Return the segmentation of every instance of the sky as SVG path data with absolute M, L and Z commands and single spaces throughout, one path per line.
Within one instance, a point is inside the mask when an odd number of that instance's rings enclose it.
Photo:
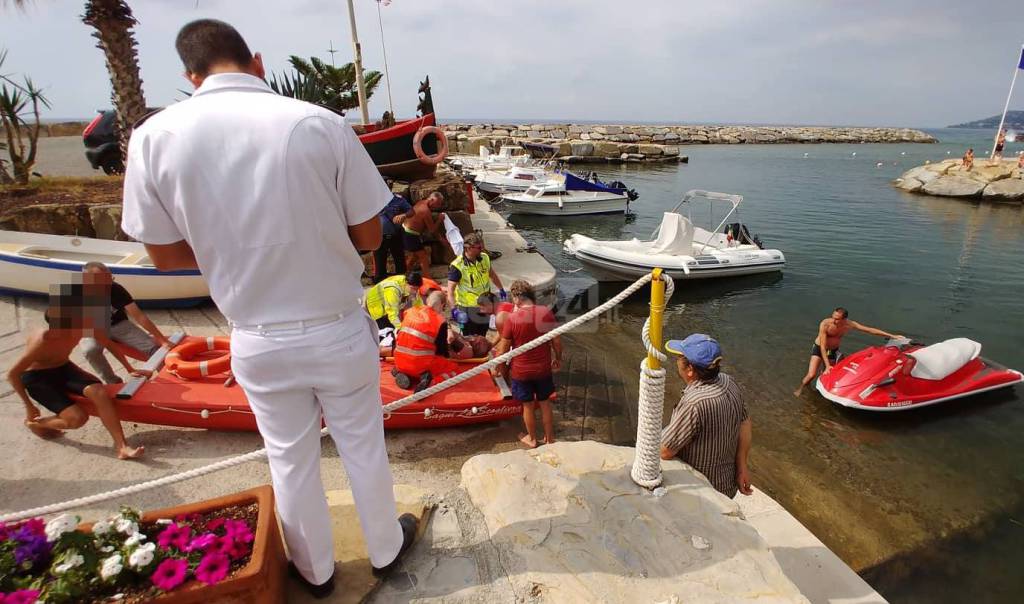
M 1001 113 L 1024 38 L 1024 14 L 1019 0 L 717 0 L 395 0 L 381 8 L 394 107 L 400 117 L 414 114 L 418 82 L 429 73 L 438 119 L 579 120 L 618 122 L 735 123 L 939 127 Z M 139 22 L 136 30 L 146 103 L 159 107 L 184 98 L 179 90 L 189 88 L 172 44 L 178 29 L 190 20 L 211 16 L 235 25 L 272 72 L 286 71 L 289 54 L 329 58 L 332 43 L 339 64 L 353 57 L 345 0 L 128 0 Z M 46 92 L 53 106 L 47 117 L 86 117 L 109 105 L 110 89 L 103 56 L 80 19 L 82 0 L 35 0 L 23 11 L 0 0 L 0 47 L 9 50 L 4 73 L 28 73 Z M 384 70 L 376 0 L 354 0 L 365 69 Z M 372 117 L 389 109 L 383 82 L 369 104 Z M 1024 76 L 1020 77 L 1012 108 L 1024 109 Z

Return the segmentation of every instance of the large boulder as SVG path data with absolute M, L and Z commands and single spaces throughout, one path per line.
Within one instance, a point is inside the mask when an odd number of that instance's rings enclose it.
M 1015 164 L 1008 162 L 1001 162 L 992 166 L 986 162 L 977 162 L 970 171 L 961 172 L 962 175 L 987 184 L 1008 178 L 1012 175 L 1015 169 Z
M 980 195 L 986 185 L 984 183 L 974 179 L 958 175 L 945 175 L 934 179 L 924 185 L 920 191 L 931 195 L 957 197 L 972 197 Z
M 908 192 L 919 192 L 923 186 L 924 183 L 916 178 L 904 175 L 904 176 L 897 180 L 896 184 L 897 188 L 901 189 Z
M 660 145 L 646 144 L 640 144 L 639 147 L 638 152 L 646 156 L 659 156 L 663 154 L 663 149 Z
M 618 156 L 621 152 L 619 144 L 612 142 L 606 142 L 603 141 L 595 143 L 595 155 L 606 157 Z
M 466 210 L 469 206 L 469 189 L 466 182 L 459 176 L 447 170 L 438 170 L 433 178 L 415 181 L 410 184 L 408 192 L 410 202 L 414 203 L 419 200 L 424 199 L 434 192 L 440 192 L 445 198 L 443 210 L 447 211 L 458 210 Z
M 88 208 L 90 219 L 96 238 L 103 239 L 123 241 L 131 241 L 132 239 L 121 230 L 122 204 L 100 204 L 98 205 L 90 205 Z
M 88 204 L 36 204 L 15 209 L 0 216 L 0 229 L 34 233 L 61 235 L 74 235 L 88 237 L 95 237 L 96 233 L 93 227 Z
M 995 201 L 1019 201 L 1024 200 L 1024 179 L 1016 178 L 1012 179 L 1004 179 L 990 184 L 985 187 L 982 194 L 983 198 Z
M 663 461 L 664 485 L 653 494 L 633 484 L 629 473 L 635 450 L 587 441 L 554 443 L 535 450 L 473 456 L 463 467 L 461 485 L 482 517 L 490 544 L 501 553 L 502 569 L 515 594 L 530 594 L 530 602 L 715 602 L 803 603 L 807 601 L 784 573 L 758 532 L 744 519 L 737 504 L 712 488 L 704 477 L 680 461 Z
M 580 140 L 578 141 L 574 140 L 570 142 L 573 156 L 589 156 L 594 154 L 594 144 L 588 141 Z
M 922 185 L 939 177 L 940 173 L 929 168 L 932 166 L 918 166 L 904 173 L 900 178 L 905 182 L 909 180 L 917 180 Z
M 598 133 L 605 135 L 617 135 L 622 134 L 623 131 L 621 126 L 607 125 L 609 126 L 596 126 L 593 130 Z

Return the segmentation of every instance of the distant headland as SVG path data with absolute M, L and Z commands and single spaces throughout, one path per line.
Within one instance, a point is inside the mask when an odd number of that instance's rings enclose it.
M 998 128 L 1000 120 L 1000 115 L 995 115 L 990 117 L 979 120 L 948 126 L 952 128 L 989 129 L 994 129 Z M 1004 128 L 1011 130 L 1024 130 L 1024 110 L 1012 110 L 1007 112 L 1006 118 L 1004 124 Z

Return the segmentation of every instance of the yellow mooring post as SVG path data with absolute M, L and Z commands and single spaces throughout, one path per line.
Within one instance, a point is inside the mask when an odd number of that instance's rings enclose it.
M 663 269 L 657 268 L 652 271 L 650 312 L 650 339 L 653 346 L 661 352 L 663 346 L 662 335 L 662 322 L 665 305 L 665 281 L 661 279 Z M 661 369 L 660 360 L 652 354 L 648 353 L 647 357 L 648 367 L 653 370 Z

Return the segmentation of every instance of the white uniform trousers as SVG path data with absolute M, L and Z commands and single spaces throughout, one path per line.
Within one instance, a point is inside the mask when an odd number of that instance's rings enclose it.
M 258 332 L 234 328 L 231 339 L 233 373 L 246 394 L 266 446 L 278 509 L 292 561 L 307 580 L 317 584 L 327 581 L 335 570 L 332 532 L 320 470 L 320 442 L 321 414 L 326 421 L 347 473 L 372 565 L 380 568 L 394 561 L 403 541 L 393 493 L 393 483 L 384 438 L 376 327 L 366 314 L 358 312 L 330 323 L 308 328 Z

